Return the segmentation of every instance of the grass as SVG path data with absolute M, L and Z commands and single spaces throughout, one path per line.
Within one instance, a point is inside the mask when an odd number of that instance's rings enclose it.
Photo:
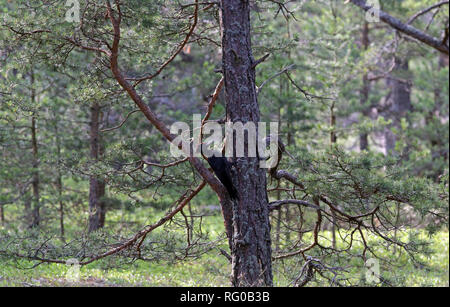
M 44 264 L 31 268 L 34 263 L 23 260 L 15 261 L 3 259 L 0 263 L 0 286 L 143 286 L 229 286 L 229 277 L 230 266 L 225 258 L 219 254 L 215 249 L 198 259 L 175 263 L 166 261 L 152 262 L 137 262 L 109 269 L 102 260 L 80 268 L 79 280 L 71 281 L 68 266 L 60 264 Z M 431 254 L 420 256 L 418 260 L 425 265 L 418 265 L 412 262 L 406 254 L 398 252 L 394 255 L 392 250 L 379 248 L 380 255 L 392 259 L 392 266 L 381 266 L 381 276 L 397 285 L 410 286 L 449 286 L 449 231 L 441 231 L 429 238 L 423 230 L 415 234 L 430 243 Z M 298 258 L 274 263 L 274 281 L 276 286 L 286 286 L 290 283 L 283 272 L 283 268 L 298 272 L 302 265 Z M 350 263 L 345 263 L 350 269 L 347 275 L 357 284 L 364 274 L 361 264 L 355 259 Z M 318 279 L 309 284 L 313 286 L 328 285 L 324 280 Z M 372 244 L 376 246 L 377 238 L 370 238 Z M 323 238 L 327 237 L 330 233 L 323 232 Z M 356 250 L 363 246 L 355 246 Z M 412 235 L 408 232 L 403 235 Z

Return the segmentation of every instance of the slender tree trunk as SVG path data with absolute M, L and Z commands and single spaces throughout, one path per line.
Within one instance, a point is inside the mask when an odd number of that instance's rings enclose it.
M 4 205 L 0 205 L 0 221 L 2 225 L 5 225 L 5 220 L 4 209 Z
M 445 103 L 444 99 L 442 96 L 442 89 L 440 84 L 438 83 L 437 87 L 434 90 L 434 105 L 433 109 L 429 112 L 426 118 L 426 122 L 427 126 L 431 126 L 437 122 L 439 126 L 442 118 L 441 110 Z M 439 134 L 439 130 L 435 134 L 430 135 L 431 154 L 433 163 L 440 158 L 444 158 L 445 161 L 448 161 L 448 150 L 445 149 L 445 145 L 443 141 L 442 135 Z M 449 64 L 449 58 L 446 54 L 441 53 L 439 57 L 438 64 L 438 71 L 440 71 Z M 438 181 L 441 174 L 442 174 L 442 170 L 438 170 L 433 175 L 433 180 Z
M 397 203 L 396 206 L 396 215 L 394 227 L 395 227 L 394 232 L 394 240 L 398 241 L 397 240 L 397 237 L 399 224 L 401 211 L 401 207 L 399 203 Z M 394 251 L 394 256 L 397 252 L 397 244 L 395 244 L 393 245 Z
M 61 170 L 59 164 L 58 166 L 58 170 L 56 184 L 58 193 L 59 205 L 59 209 L 60 217 L 59 215 L 60 233 L 62 241 L 65 241 L 64 217 L 64 205 L 62 197 L 63 197 L 63 192 L 62 175 Z M 60 138 L 58 128 L 58 122 L 56 122 L 55 125 L 55 133 L 57 156 L 58 164 L 60 163 L 61 159 L 61 149 Z
M 290 81 L 286 78 L 282 78 L 281 83 L 284 79 L 285 87 L 285 92 L 288 99 L 287 104 L 288 102 L 288 141 L 287 143 L 288 147 L 292 145 L 293 141 L 293 135 L 292 133 L 293 129 L 291 125 L 292 119 L 294 118 L 293 114 L 293 110 L 292 102 L 290 98 Z M 291 219 L 290 206 L 285 206 L 285 215 L 286 223 L 289 225 Z M 290 23 L 290 19 L 289 16 L 286 20 L 286 28 L 289 41 L 293 38 L 291 36 Z M 290 231 L 286 231 L 286 242 L 289 242 L 291 238 L 291 234 Z M 287 56 L 290 62 L 292 61 L 292 57 L 290 49 L 287 50 Z M 277 199 L 281 199 L 279 194 Z M 279 125 L 281 120 L 279 119 Z
M 363 85 L 360 92 L 360 101 L 363 108 L 362 114 L 366 119 L 369 115 L 372 107 L 368 105 L 368 101 L 370 89 L 370 82 L 368 79 L 368 75 L 366 72 L 363 76 Z M 362 32 L 362 45 L 364 50 L 367 50 L 370 44 L 369 39 L 369 26 L 368 22 L 365 22 Z M 367 150 L 369 146 L 368 141 L 368 134 L 365 132 L 360 134 L 360 151 Z
M 337 142 L 337 135 L 335 130 L 336 128 L 336 116 L 334 108 L 335 108 L 335 103 L 334 100 L 330 108 L 330 124 L 331 128 L 330 137 L 330 144 L 332 148 Z M 335 212 L 331 209 L 332 221 L 331 225 L 332 239 L 332 246 L 335 250 L 336 246 L 336 225 L 337 221 Z
M 102 180 L 100 180 L 98 184 L 99 184 L 99 193 L 100 197 L 99 202 L 99 211 L 100 209 L 99 216 L 99 223 L 101 229 L 105 226 L 106 212 L 106 204 L 104 198 L 106 194 L 106 183 Z M 99 135 L 99 157 L 103 156 L 104 154 L 104 145 L 101 138 L 101 135 Z M 100 118 L 102 119 L 102 112 Z
M 280 245 L 281 227 L 281 223 L 282 215 L 281 206 L 277 211 L 276 229 L 275 236 L 275 252 L 278 252 L 280 249 Z M 280 199 L 279 197 L 278 199 Z
M 395 68 L 394 69 L 395 75 L 389 79 L 388 84 L 391 89 L 390 102 L 389 100 L 390 107 L 388 111 L 388 116 L 393 122 L 387 129 L 385 135 L 386 154 L 395 154 L 395 149 L 397 141 L 397 136 L 392 131 L 393 126 L 399 131 L 401 127 L 400 125 L 402 118 L 407 118 L 407 113 L 412 110 L 411 99 L 411 85 L 406 82 L 408 78 L 409 68 L 408 61 L 405 59 L 396 58 Z
M 232 286 L 273 286 L 272 272 L 270 227 L 267 192 L 266 187 L 266 171 L 259 167 L 259 158 L 233 158 L 233 182 L 238 191 L 239 201 L 235 201 L 233 205 L 233 232 L 231 248 L 232 260 Z M 223 71 L 225 79 L 225 96 L 227 108 L 227 120 L 234 122 L 241 121 L 242 123 L 251 122 L 258 123 L 260 118 L 255 82 L 255 62 L 252 55 L 250 35 L 250 14 L 249 1 L 237 0 L 221 0 L 223 34 L 222 38 L 223 58 Z
M 104 226 L 104 206 L 102 198 L 105 192 L 105 184 L 95 175 L 91 175 L 90 179 L 89 202 L 89 226 L 88 231 L 91 232 L 99 229 Z M 100 137 L 99 133 L 100 119 L 100 106 L 95 102 L 91 107 L 90 137 L 90 154 L 92 162 L 96 162 L 99 160 L 100 146 Z
M 31 132 L 32 154 L 32 161 L 33 173 L 32 178 L 33 202 L 32 212 L 31 227 L 35 227 L 39 226 L 40 222 L 40 202 L 39 179 L 39 172 L 38 168 L 39 166 L 38 145 L 37 138 L 36 117 L 34 113 L 33 113 L 31 121 Z M 35 85 L 35 81 L 34 72 L 32 69 L 31 74 L 31 97 L 32 105 L 35 106 L 36 100 Z
M 62 198 L 63 194 L 62 177 L 60 171 L 58 171 L 57 185 L 59 201 L 59 209 L 60 217 L 59 215 L 60 233 L 62 241 L 65 241 L 65 237 L 64 220 L 64 204 Z
M 279 207 L 277 211 L 276 223 L 275 230 L 275 240 L 274 244 L 275 248 L 275 252 L 279 252 L 280 248 L 281 234 L 281 227 L 282 211 L 282 207 Z M 280 104 L 278 109 L 278 113 L 277 122 L 278 120 L 279 129 L 281 129 L 281 108 L 283 104 L 284 106 L 284 101 L 282 104 L 280 100 Z M 279 89 L 279 94 L 281 98 L 283 94 L 283 80 L 284 79 L 280 78 Z M 281 199 L 281 194 L 279 190 L 277 192 L 277 199 Z
M 337 141 L 337 135 L 335 130 L 336 128 L 336 116 L 334 108 L 335 108 L 335 102 L 333 102 L 330 108 L 330 125 L 331 129 L 330 136 L 330 143 L 333 148 L 334 143 L 335 145 Z
M 288 99 L 287 104 L 287 145 L 288 147 L 292 145 L 293 141 L 292 128 L 292 123 L 297 119 L 294 119 L 292 103 L 290 99 Z M 291 40 L 291 32 L 290 27 L 289 16 L 286 20 L 286 28 L 288 36 L 288 39 Z M 288 49 L 287 54 L 287 56 L 290 62 L 292 59 L 290 49 Z M 289 95 L 289 83 L 287 83 L 286 86 L 287 93 L 285 94 Z M 289 209 L 289 206 L 285 207 Z
M 99 202 L 99 227 L 102 228 L 105 226 L 106 212 L 105 200 L 104 199 L 106 192 L 106 187 L 105 182 L 100 180 L 99 183 L 99 193 L 100 197 Z
M 298 218 L 298 242 L 301 244 L 303 240 L 303 231 L 304 219 L 304 215 L 302 206 L 299 205 L 298 208 L 299 213 Z

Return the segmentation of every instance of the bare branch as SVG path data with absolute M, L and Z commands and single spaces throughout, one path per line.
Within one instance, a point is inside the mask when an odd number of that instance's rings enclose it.
M 254 68 L 258 65 L 266 60 L 270 55 L 270 53 L 269 53 L 265 55 L 261 58 L 255 61 L 253 65 L 252 64 L 252 68 Z
M 429 7 L 418 12 L 411 17 L 406 23 L 407 25 L 411 24 L 414 20 L 423 15 L 436 8 L 439 8 L 444 5 L 449 4 L 449 1 L 442 1 Z
M 296 66 L 295 64 L 291 64 L 267 79 L 258 87 L 257 88 L 257 94 L 259 94 L 264 86 L 269 82 L 277 77 L 290 70 L 292 70 L 296 68 Z
M 102 130 L 99 131 L 101 132 L 106 132 L 118 129 L 122 127 L 131 115 L 135 113 L 140 111 L 140 109 L 136 109 L 128 113 L 125 118 L 120 124 L 116 126 L 111 128 L 107 128 Z
M 379 16 L 382 21 L 388 24 L 395 29 L 422 42 L 431 47 L 445 54 L 449 55 L 449 45 L 442 44 L 442 40 L 429 35 L 414 27 L 410 25 L 403 23 L 398 19 L 392 16 L 381 10 L 379 10 Z M 373 9 L 372 6 L 368 5 L 365 0 L 350 0 L 353 4 L 357 6 L 366 11 Z
M 278 209 L 283 205 L 290 204 L 294 204 L 303 206 L 311 208 L 318 210 L 320 210 L 320 207 L 316 205 L 310 203 L 306 201 L 293 199 L 288 199 L 286 200 L 280 200 L 272 202 L 269 205 L 269 210 L 272 211 Z
M 193 33 L 197 25 L 198 21 L 198 14 L 199 4 L 198 0 L 196 0 L 195 3 L 195 8 L 193 18 L 193 22 L 188 33 L 182 43 L 180 44 L 178 48 L 167 61 L 163 63 L 155 73 L 139 78 L 126 78 L 127 81 L 136 81 L 134 85 L 135 86 L 136 86 L 140 83 L 146 80 L 150 80 L 154 78 L 160 74 L 164 69 L 167 65 L 169 65 L 184 48 L 185 46 L 189 41 L 189 40 Z

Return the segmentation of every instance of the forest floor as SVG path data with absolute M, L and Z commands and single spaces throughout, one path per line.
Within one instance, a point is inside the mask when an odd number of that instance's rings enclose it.
M 42 264 L 32 268 L 35 263 L 23 260 L 17 261 L 0 260 L 0 286 L 82 286 L 122 287 L 129 286 L 229 286 L 229 273 L 230 267 L 225 257 L 219 255 L 218 251 L 214 250 L 204 255 L 199 259 L 175 263 L 170 263 L 166 261 L 156 262 L 136 262 L 112 268 L 101 261 L 96 262 L 81 268 L 78 281 L 71 281 L 68 266 L 60 264 Z M 394 261 L 396 269 L 381 268 L 381 274 L 396 285 L 407 286 L 449 286 L 449 231 L 441 231 L 430 238 L 430 247 L 433 253 L 420 259 L 424 266 L 415 264 L 405 255 L 401 255 Z M 282 268 L 288 267 L 292 269 L 293 263 L 279 262 L 274 264 L 275 286 L 288 286 L 289 283 Z M 327 285 L 326 281 L 316 280 L 309 285 Z M 357 272 L 353 276 L 363 276 Z

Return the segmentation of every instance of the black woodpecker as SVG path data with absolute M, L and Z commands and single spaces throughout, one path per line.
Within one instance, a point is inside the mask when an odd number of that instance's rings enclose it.
M 237 191 L 234 186 L 232 182 L 231 169 L 231 163 L 224 157 L 219 157 L 213 156 L 206 159 L 217 177 L 227 190 L 232 200 L 237 200 L 239 199 Z
M 230 162 L 224 157 L 219 152 L 209 151 L 209 155 L 213 154 L 210 158 L 204 155 L 204 146 L 202 143 L 201 149 L 201 153 L 203 157 L 207 160 L 213 171 L 216 176 L 226 189 L 229 195 L 232 200 L 237 200 L 239 199 L 237 191 L 232 182 L 231 166 L 232 166 Z

